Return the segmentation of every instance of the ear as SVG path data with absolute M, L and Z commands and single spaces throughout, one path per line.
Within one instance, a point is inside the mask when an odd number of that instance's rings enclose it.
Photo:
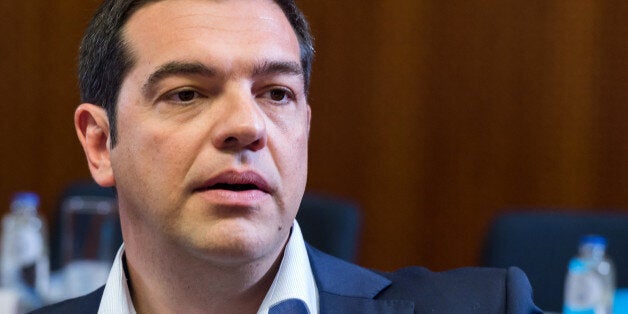
M 94 104 L 84 103 L 76 109 L 74 117 L 74 123 L 77 135 L 86 155 L 89 168 L 93 178 L 98 184 L 105 187 L 114 186 L 115 181 L 111 165 L 110 154 L 110 134 L 109 123 L 105 109 Z

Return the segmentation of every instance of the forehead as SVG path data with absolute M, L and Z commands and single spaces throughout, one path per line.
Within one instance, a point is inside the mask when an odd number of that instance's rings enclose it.
M 165 0 L 146 4 L 135 12 L 129 19 L 124 27 L 124 39 L 136 61 L 145 61 L 152 64 L 169 61 L 173 59 L 203 59 L 220 62 L 231 62 L 240 59 L 262 58 L 299 59 L 299 52 L 298 40 L 292 27 L 279 6 L 273 0 Z M 230 60 L 224 60 L 226 56 Z

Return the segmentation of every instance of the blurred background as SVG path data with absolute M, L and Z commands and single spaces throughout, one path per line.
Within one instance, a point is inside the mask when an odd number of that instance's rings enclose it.
M 317 42 L 310 100 L 313 112 L 308 190 L 355 201 L 361 207 L 363 220 L 357 263 L 387 271 L 413 263 L 437 270 L 479 264 L 483 238 L 496 214 L 522 209 L 537 211 L 604 211 L 627 212 L 628 200 L 624 182 L 628 180 L 628 63 L 628 2 L 614 1 L 389 0 L 385 1 L 343 0 L 297 0 L 310 21 Z M 6 213 L 14 190 L 33 190 L 42 196 L 42 211 L 49 220 L 56 214 L 60 194 L 70 182 L 89 177 L 86 161 L 74 132 L 72 117 L 79 100 L 76 78 L 77 48 L 84 29 L 99 1 L 91 0 L 38 1 L 0 1 L 0 148 L 0 213 Z

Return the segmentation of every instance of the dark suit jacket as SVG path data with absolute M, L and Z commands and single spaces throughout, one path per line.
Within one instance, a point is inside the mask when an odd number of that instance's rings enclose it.
M 371 271 L 330 256 L 308 246 L 308 253 L 319 293 L 320 313 L 430 313 L 443 314 L 478 313 L 483 314 L 500 313 L 519 314 L 542 313 L 533 304 L 530 285 L 524 273 L 517 268 L 503 269 L 475 268 L 465 268 L 444 272 L 432 272 L 422 267 L 411 267 L 388 273 Z M 96 313 L 105 287 L 101 288 L 85 296 L 69 300 L 40 309 L 34 312 L 38 314 L 49 313 Z

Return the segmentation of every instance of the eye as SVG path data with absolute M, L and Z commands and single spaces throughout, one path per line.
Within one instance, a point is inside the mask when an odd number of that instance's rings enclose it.
M 280 101 L 284 100 L 287 96 L 287 91 L 280 89 L 274 89 L 269 92 L 270 94 L 270 98 L 275 101 Z
M 294 99 L 294 94 L 289 90 L 285 88 L 273 88 L 263 93 L 262 97 L 266 98 L 276 103 L 286 103 Z
M 193 90 L 180 90 L 182 91 L 178 91 L 172 95 L 173 100 L 183 102 L 189 102 L 199 97 L 199 93 Z
M 181 90 L 173 91 L 165 96 L 165 100 L 173 102 L 178 103 L 189 103 L 201 97 L 202 95 L 198 92 L 192 89 L 183 89 Z
M 194 99 L 198 96 L 197 92 L 190 90 L 187 90 L 178 92 L 177 93 L 176 95 L 180 101 L 184 101 L 185 102 L 190 101 Z

